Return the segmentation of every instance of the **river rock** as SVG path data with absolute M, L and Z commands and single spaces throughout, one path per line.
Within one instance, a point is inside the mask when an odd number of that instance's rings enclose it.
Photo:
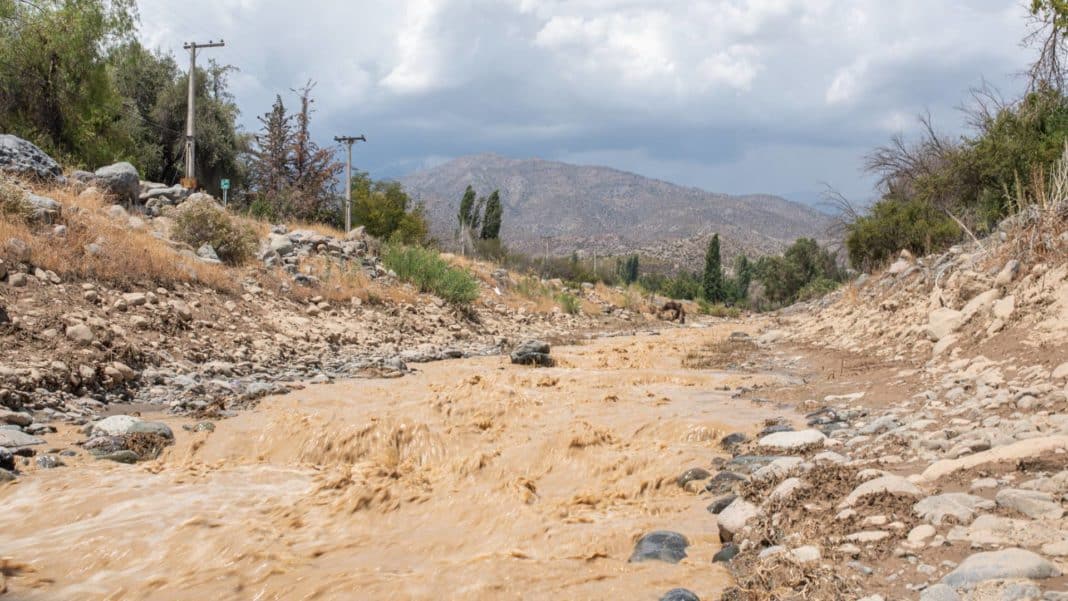
M 894 475 L 886 475 L 863 483 L 855 488 L 839 506 L 839 508 L 852 507 L 859 499 L 872 495 L 904 496 L 917 497 L 922 496 L 922 491 L 914 484 L 902 477 Z
M 86 324 L 76 324 L 66 328 L 65 333 L 66 337 L 76 343 L 85 346 L 90 345 L 94 341 L 95 337 L 91 329 Z
M 687 470 L 677 478 L 676 482 L 678 486 L 684 488 L 690 481 L 699 481 L 707 479 L 711 477 L 711 473 L 701 467 L 695 467 Z
M 141 421 L 137 421 L 130 424 L 125 433 L 128 434 L 152 434 L 161 436 L 169 440 L 174 440 L 173 432 L 169 426 L 161 422 Z
M 517 346 L 512 352 L 510 356 L 512 364 L 527 365 L 532 365 L 546 367 L 550 367 L 555 364 L 554 360 L 550 357 L 550 345 L 546 342 L 538 340 L 528 340 Z
M 733 541 L 735 535 L 743 529 L 748 522 L 760 514 L 759 507 L 741 498 L 737 498 L 716 517 L 721 541 L 726 542 Z
M 767 435 L 759 440 L 758 445 L 763 448 L 779 451 L 794 451 L 806 449 L 812 447 L 820 447 L 824 445 L 826 440 L 826 435 L 817 430 L 805 430 L 794 432 L 779 432 Z
M 1055 520 L 1061 518 L 1065 513 L 1059 503 L 1055 503 L 1051 494 L 1038 491 L 1014 489 L 1003 489 L 997 493 L 995 499 L 998 506 L 1014 510 L 1034 519 L 1048 519 Z
M 12 448 L 16 449 L 26 447 L 44 444 L 44 440 L 15 429 L 0 428 L 0 447 Z
M 938 583 L 927 588 L 921 592 L 920 601 L 961 601 L 959 596 L 953 588 L 945 584 Z
M 942 583 L 958 589 L 972 586 L 985 580 L 998 579 L 1023 578 L 1035 580 L 1060 576 L 1060 570 L 1047 560 L 1032 552 L 1017 548 L 1010 548 L 997 551 L 976 553 L 968 557 L 954 570 L 942 579 Z
M 700 601 L 699 597 L 695 594 L 687 589 L 681 588 L 677 588 L 669 591 L 662 596 L 659 601 Z
M 113 415 L 93 424 L 92 429 L 93 436 L 122 436 L 130 433 L 135 424 L 141 422 L 140 418 L 134 416 L 124 415 Z
M 926 497 L 914 505 L 913 510 L 919 517 L 936 525 L 941 525 L 946 517 L 951 517 L 961 524 L 967 524 L 971 522 L 975 514 L 979 510 L 994 509 L 995 503 L 977 496 L 964 493 L 947 493 L 940 495 Z
M 738 555 L 740 551 L 740 547 L 732 542 L 723 546 L 713 557 L 713 563 L 728 563 Z
M 677 563 L 687 556 L 686 549 L 689 545 L 688 540 L 681 534 L 669 531 L 657 531 L 644 535 L 639 539 L 628 562 L 634 563 L 653 560 L 671 563 Z

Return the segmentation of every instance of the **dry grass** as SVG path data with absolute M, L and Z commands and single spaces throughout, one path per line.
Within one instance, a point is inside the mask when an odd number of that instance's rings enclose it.
M 691 369 L 724 369 L 730 367 L 734 367 L 743 363 L 754 353 L 759 349 L 749 338 L 737 338 L 731 337 L 724 340 L 711 342 L 696 350 L 688 352 L 682 361 L 683 367 Z
M 45 189 L 37 193 L 49 196 L 64 205 L 63 214 L 59 222 L 68 228 L 64 236 L 53 235 L 49 226 L 37 230 L 31 225 L 0 216 L 0 240 L 19 239 L 28 247 L 31 261 L 34 266 L 53 271 L 66 279 L 93 279 L 118 287 L 127 287 L 149 283 L 159 286 L 174 286 L 178 284 L 203 285 L 218 291 L 230 293 L 239 291 L 238 279 L 231 270 L 219 265 L 210 265 L 180 254 L 164 241 L 146 231 L 131 229 L 125 221 L 112 219 L 107 215 L 105 199 L 99 195 L 78 195 L 71 189 Z M 10 253 L 5 244 L 0 253 Z M 6 256 L 13 261 L 16 257 Z

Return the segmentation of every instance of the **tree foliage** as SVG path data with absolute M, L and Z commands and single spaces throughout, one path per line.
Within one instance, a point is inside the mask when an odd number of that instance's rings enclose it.
M 709 242 L 706 254 L 702 281 L 703 287 L 704 299 L 711 303 L 720 303 L 726 300 L 724 284 L 724 276 L 721 262 L 720 249 L 720 240 L 718 233 L 713 235 Z
M 825 281 L 810 288 L 814 290 L 822 290 L 829 286 L 833 289 L 845 276 L 832 253 L 821 247 L 814 239 L 800 238 L 780 256 L 767 256 L 759 258 L 753 269 L 753 277 L 760 282 L 768 300 L 777 305 L 787 304 L 799 300 L 802 290 L 816 282 Z
M 640 273 L 640 262 L 638 254 L 635 254 L 628 257 L 617 259 L 617 273 L 621 282 L 628 285 L 638 281 Z
M 484 212 L 482 219 L 482 228 L 480 236 L 481 240 L 499 240 L 503 214 L 503 208 L 500 198 L 499 190 L 494 190 L 486 201 Z
M 352 223 L 365 227 L 368 233 L 380 239 L 402 244 L 420 244 L 425 241 L 428 231 L 426 219 L 421 205 L 412 207 L 409 196 L 398 182 L 373 181 L 366 172 L 356 172 L 352 179 Z

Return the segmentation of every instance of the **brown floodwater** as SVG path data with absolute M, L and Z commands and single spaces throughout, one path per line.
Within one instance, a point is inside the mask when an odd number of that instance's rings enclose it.
M 415 375 L 393 380 L 356 380 L 314 387 L 264 401 L 257 409 L 217 423 L 216 432 L 189 433 L 180 427 L 193 420 L 167 417 L 178 441 L 157 460 L 132 466 L 74 458 L 68 467 L 35 471 L 0 489 L 0 555 L 11 599 L 40 600 L 123 599 L 183 600 L 354 599 L 655 599 L 673 587 L 687 587 L 704 599 L 714 599 L 730 580 L 725 570 L 710 561 L 720 547 L 714 518 L 704 509 L 710 499 L 676 487 L 675 477 L 689 467 L 708 467 L 725 432 L 755 429 L 767 410 L 730 397 L 729 389 L 776 380 L 777 376 L 686 370 L 679 363 L 686 350 L 731 331 L 723 327 L 598 341 L 554 350 L 562 365 L 552 369 L 519 368 L 498 357 L 424 365 Z M 637 537 L 661 529 L 678 531 L 690 539 L 689 556 L 676 566 L 657 562 L 627 563 Z M 80 438 L 68 428 L 55 437 L 55 446 Z

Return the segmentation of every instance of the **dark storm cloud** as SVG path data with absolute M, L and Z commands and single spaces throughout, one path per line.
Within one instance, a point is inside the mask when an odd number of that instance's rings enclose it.
M 191 0 L 180 5 L 162 0 L 142 3 L 143 37 L 151 45 L 177 50 L 188 38 L 225 37 L 229 44 L 216 58 L 241 67 L 233 82 L 245 127 L 253 129 L 274 98 L 310 78 L 319 82 L 315 133 L 324 143 L 340 132 L 366 133 L 371 141 L 356 151 L 357 164 L 379 176 L 394 176 L 453 157 L 478 152 L 598 163 L 719 191 L 808 192 L 827 180 L 853 195 L 868 195 L 871 182 L 858 171 L 865 152 L 897 131 L 915 129 L 915 115 L 929 108 L 945 131 L 959 133 L 962 120 L 955 108 L 984 77 L 1011 94 L 1021 86 L 1014 75 L 1026 65 L 1028 54 L 1017 45 L 1026 30 L 1025 10 L 1013 0 L 946 1 L 806 0 L 416 0 L 339 3 L 320 1 Z

